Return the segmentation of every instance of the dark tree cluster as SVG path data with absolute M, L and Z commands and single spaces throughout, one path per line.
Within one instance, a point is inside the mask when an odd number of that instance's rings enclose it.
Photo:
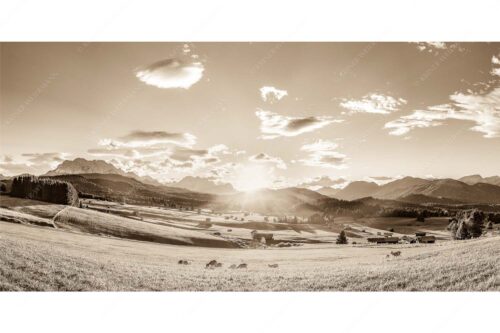
M 476 209 L 466 210 L 458 212 L 457 216 L 453 217 L 450 221 L 448 228 L 453 238 L 460 240 L 480 237 L 482 234 L 485 220 L 486 216 L 483 212 Z
M 379 215 L 383 217 L 399 217 L 416 218 L 419 222 L 424 222 L 426 218 L 433 217 L 439 217 L 448 216 L 448 211 L 440 209 L 429 209 L 407 208 L 393 208 L 395 209 L 384 208 Z
M 70 183 L 63 181 L 46 178 L 41 178 L 34 176 L 21 176 L 13 179 L 11 192 L 11 196 L 49 202 L 53 203 L 77 206 L 79 202 L 78 193 Z
M 495 224 L 496 224 L 500 223 L 500 213 L 489 213 L 488 216 L 488 220 Z

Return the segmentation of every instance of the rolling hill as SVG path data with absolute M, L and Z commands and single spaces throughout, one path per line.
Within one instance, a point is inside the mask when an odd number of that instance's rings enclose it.
M 143 183 L 135 179 L 116 174 L 107 174 L 92 173 L 88 174 L 45 176 L 67 181 L 74 185 L 80 196 L 91 197 L 113 201 L 150 205 L 174 205 L 197 206 L 202 206 L 212 201 L 214 196 L 208 194 L 193 192 L 188 190 L 163 186 L 157 186 Z
M 432 197 L 441 198 L 445 198 L 459 201 L 467 203 L 491 203 L 500 204 L 500 186 L 482 183 L 471 185 L 452 179 L 442 179 L 438 180 L 435 180 L 427 184 L 423 184 L 412 189 L 412 194 L 420 194 Z
M 353 200 L 365 197 L 373 196 L 373 194 L 380 188 L 377 184 L 373 182 L 359 181 L 354 181 L 341 190 L 340 190 L 332 196 L 338 199 L 347 200 Z
M 322 187 L 319 189 L 315 191 L 323 195 L 330 197 L 335 197 L 335 196 L 340 190 L 341 189 L 337 189 L 330 187 Z
M 307 215 L 320 210 L 319 201 L 330 198 L 314 191 L 302 188 L 293 188 L 276 189 L 278 190 L 265 189 L 248 193 L 241 193 L 225 196 L 218 196 L 215 204 L 217 209 L 226 210 L 237 210 L 257 212 L 263 214 L 302 214 Z
M 404 177 L 404 178 L 393 181 L 379 187 L 373 194 L 374 197 L 384 199 L 396 199 L 413 194 L 413 189 L 417 186 L 425 185 L 430 183 L 432 181 L 424 179 L 411 177 Z

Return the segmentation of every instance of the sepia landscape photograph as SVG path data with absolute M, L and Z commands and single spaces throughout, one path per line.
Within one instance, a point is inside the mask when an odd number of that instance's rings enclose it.
M 1 42 L 0 52 L 0 291 L 500 291 L 500 42 L 180 42 Z

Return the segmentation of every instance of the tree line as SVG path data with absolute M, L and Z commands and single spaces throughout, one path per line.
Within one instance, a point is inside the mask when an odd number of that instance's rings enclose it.
M 10 194 L 15 197 L 31 199 L 59 204 L 71 205 L 74 206 L 78 205 L 79 201 L 78 193 L 71 183 L 64 181 L 56 180 L 48 178 L 42 178 L 30 175 L 28 176 L 23 176 L 15 177 L 12 182 L 12 186 Z

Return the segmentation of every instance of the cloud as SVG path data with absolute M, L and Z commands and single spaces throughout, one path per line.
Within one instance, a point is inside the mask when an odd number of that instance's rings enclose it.
M 15 175 L 23 173 L 37 174 L 41 174 L 55 168 L 71 154 L 63 153 L 49 152 L 51 153 L 24 153 L 16 158 L 8 155 L 3 156 L 0 165 L 0 170 L 11 175 Z
M 389 114 L 399 110 L 399 106 L 407 103 L 407 101 L 401 98 L 397 99 L 390 96 L 386 96 L 379 94 L 370 94 L 365 96 L 360 100 L 350 99 L 346 99 L 339 105 L 349 110 L 350 114 L 356 113 L 360 113 Z
M 275 164 L 277 168 L 282 169 L 287 169 L 287 165 L 286 164 L 281 158 L 268 155 L 264 153 L 260 153 L 249 157 L 249 161 L 255 162 L 258 163 L 268 163 Z
M 260 138 L 267 139 L 273 139 L 281 136 L 285 136 L 289 137 L 298 135 L 316 130 L 332 123 L 338 123 L 344 121 L 342 120 L 327 116 L 319 117 L 314 116 L 306 117 L 297 117 L 283 116 L 273 112 L 258 109 L 256 112 L 256 116 L 261 120 L 261 124 L 260 129 L 263 134 Z
M 476 123 L 471 130 L 483 133 L 483 137 L 488 138 L 495 138 L 500 136 L 500 88 L 496 88 L 488 93 L 482 95 L 457 93 L 450 96 L 451 103 L 433 106 L 428 107 L 426 110 L 416 110 L 411 114 L 389 122 L 385 124 L 385 128 L 390 130 L 389 134 L 398 136 L 403 135 L 416 128 L 422 128 L 433 127 L 443 125 L 444 121 L 450 119 L 468 121 Z
M 7 176 L 13 176 L 22 174 L 26 173 L 33 174 L 37 174 L 44 173 L 33 166 L 29 166 L 24 163 L 6 163 L 0 162 L 0 173 L 4 174 Z M 47 171 L 49 170 L 44 170 Z
M 99 145 L 117 148 L 122 147 L 134 148 L 151 146 L 161 144 L 171 144 L 190 147 L 196 143 L 197 137 L 189 133 L 173 133 L 162 131 L 132 131 L 132 132 L 115 140 L 113 139 L 103 139 L 99 141 Z
M 149 176 L 161 181 L 166 181 L 171 178 L 181 176 L 216 164 L 221 162 L 221 157 L 227 155 L 238 155 L 239 151 L 229 149 L 225 144 L 219 144 L 206 148 L 193 148 L 197 141 L 194 135 L 187 133 L 173 133 L 162 131 L 132 131 L 126 135 L 113 139 L 105 139 L 98 141 L 101 147 L 87 150 L 90 155 L 101 156 L 106 160 L 123 170 Z
M 421 52 L 426 51 L 430 53 L 434 52 L 438 50 L 446 49 L 447 47 L 446 43 L 442 42 L 417 42 L 417 47 Z
M 204 149 L 198 149 L 180 148 L 176 148 L 170 154 L 170 158 L 179 161 L 185 161 L 190 160 L 194 158 L 199 158 L 208 156 L 209 154 L 208 150 Z
M 182 60 L 178 58 L 167 59 L 156 62 L 136 72 L 136 76 L 143 82 L 149 85 L 155 86 L 159 88 L 181 88 L 188 89 L 202 78 L 204 70 L 203 64 L 192 57 L 190 59 Z
M 299 160 L 302 164 L 309 166 L 315 166 L 320 167 L 342 169 L 346 168 L 346 155 L 340 153 L 335 150 L 339 147 L 336 143 L 329 141 L 320 139 L 313 143 L 304 145 L 301 148 L 302 151 L 309 153 L 309 157 L 307 159 L 303 159 Z
M 321 176 L 323 177 L 318 177 L 302 183 L 297 186 L 302 187 L 329 187 L 338 186 L 347 182 L 346 179 L 342 178 L 333 179 L 327 176 Z
M 492 77 L 488 84 L 480 82 L 473 84 L 487 87 L 476 93 L 469 89 L 466 93 L 455 93 L 449 96 L 449 102 L 444 104 L 430 106 L 423 110 L 417 110 L 410 114 L 386 123 L 384 127 L 390 130 L 388 134 L 398 136 L 406 134 L 416 128 L 425 128 L 443 125 L 445 121 L 450 119 L 454 120 L 469 121 L 476 124 L 470 130 L 482 133 L 484 138 L 493 138 L 500 137 L 500 87 L 498 78 Z M 500 68 L 494 67 L 500 65 L 500 59 L 494 55 L 491 60 L 493 67 L 491 74 L 495 76 L 500 74 Z
M 159 147 L 158 148 L 154 147 L 127 148 L 122 148 L 110 146 L 104 148 L 100 148 L 88 149 L 87 153 L 94 156 L 111 156 L 121 158 L 131 158 L 136 159 L 152 157 L 165 155 L 170 151 L 165 148 Z
M 226 178 L 230 175 L 237 169 L 242 166 L 241 165 L 241 164 L 233 162 L 229 162 L 221 165 L 215 166 L 211 168 L 209 172 L 211 176 L 212 176 L 218 179 L 225 178 Z
M 495 67 L 496 66 L 500 66 L 500 54 L 498 57 L 494 55 L 493 57 L 492 55 L 492 60 L 491 60 L 494 67 L 492 68 L 491 73 L 492 75 L 496 76 L 500 76 L 500 67 Z
M 20 156 L 26 157 L 29 163 L 37 164 L 41 164 L 57 162 L 62 162 L 68 154 L 64 153 L 25 153 Z
M 286 90 L 281 90 L 271 86 L 264 86 L 260 88 L 261 99 L 262 97 L 263 101 L 273 103 L 280 100 L 289 94 Z
M 221 161 L 218 155 L 222 155 L 229 150 L 227 146 L 220 144 L 211 147 L 207 149 L 195 149 L 176 147 L 170 152 L 167 159 L 170 163 L 170 166 L 186 168 L 188 165 L 193 169 L 197 169 L 220 162 Z
M 13 162 L 13 160 L 12 156 L 8 155 L 4 155 L 3 157 L 2 155 L 2 159 L 1 163 L 9 163 Z
M 382 176 L 370 176 L 372 177 L 368 177 L 374 180 L 381 181 L 386 181 L 394 179 L 392 177 Z
M 378 184 L 378 185 L 382 185 L 394 180 L 396 178 L 384 176 L 372 176 L 370 177 L 366 177 L 366 181 L 372 181 Z

